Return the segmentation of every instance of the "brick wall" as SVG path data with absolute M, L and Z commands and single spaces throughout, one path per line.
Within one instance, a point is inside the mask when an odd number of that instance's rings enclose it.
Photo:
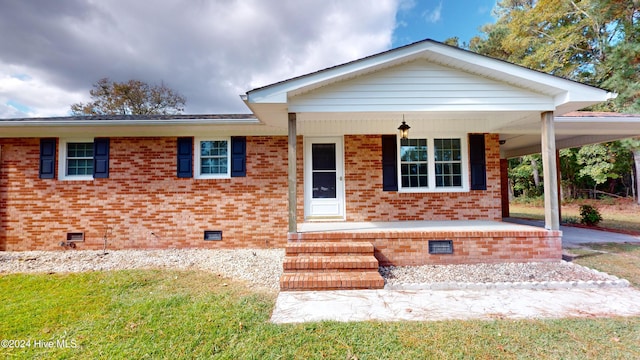
M 375 248 L 375 255 L 381 266 L 413 266 L 435 264 L 463 264 L 486 263 L 519 262 L 539 262 L 560 261 L 562 256 L 561 232 L 534 228 L 519 230 L 498 230 L 467 231 L 453 230 L 449 231 L 439 230 L 431 230 L 427 228 L 421 231 L 400 230 L 383 232 L 316 232 L 289 234 L 290 240 L 315 241 L 357 241 L 364 241 L 372 243 Z M 452 240 L 453 248 L 453 254 L 429 254 L 429 240 L 445 240 Z
M 216 248 L 251 247 L 279 247 L 285 245 L 287 229 L 287 137 L 247 137 L 247 176 L 213 180 L 183 179 L 176 178 L 176 138 L 159 138 L 112 138 L 110 148 L 110 178 L 87 181 L 65 181 L 38 178 L 39 139 L 1 139 L 0 186 L 0 250 L 60 249 L 59 243 L 66 239 L 67 232 L 85 232 L 85 242 L 77 244 L 79 248 L 92 249 L 102 248 L 104 232 L 110 228 L 109 248 L 211 247 Z M 403 193 L 382 191 L 381 137 L 377 135 L 348 135 L 344 137 L 345 151 L 345 181 L 347 221 L 372 221 L 474 219 L 500 220 L 500 175 L 498 135 L 486 135 L 488 190 L 459 193 Z M 303 137 L 298 135 L 298 203 L 297 210 L 299 223 L 304 220 L 303 153 Z M 223 230 L 223 242 L 203 241 L 203 230 Z
M 501 220 L 500 156 L 499 151 L 499 136 L 495 134 L 487 134 L 485 140 L 487 183 L 487 191 L 481 191 L 434 193 L 405 193 L 382 191 L 382 167 L 381 150 L 382 142 L 380 135 L 348 135 L 344 137 L 345 151 L 345 185 L 347 221 L 383 221 L 418 220 Z
M 110 227 L 109 248 L 146 248 L 191 247 L 229 248 L 238 247 L 283 247 L 286 241 L 287 227 L 287 137 L 247 137 L 247 176 L 213 180 L 183 179 L 176 178 L 176 138 L 112 138 L 110 146 L 110 175 L 108 179 L 97 179 L 89 181 L 62 181 L 55 179 L 38 179 L 39 139 L 0 139 L 0 250 L 60 249 L 59 243 L 66 239 L 67 232 L 85 232 L 85 242 L 77 244 L 80 249 L 98 249 L 102 247 L 105 230 Z M 203 230 L 223 230 L 223 241 L 203 241 Z

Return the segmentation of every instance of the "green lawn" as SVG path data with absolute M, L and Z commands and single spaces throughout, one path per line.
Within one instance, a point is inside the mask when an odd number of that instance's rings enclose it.
M 381 323 L 377 322 L 345 323 L 326 322 L 295 325 L 275 325 L 268 322 L 275 298 L 275 294 L 252 291 L 244 284 L 202 271 L 135 270 L 131 271 L 96 272 L 60 275 L 0 275 L 0 339 L 29 340 L 31 348 L 0 348 L 0 358 L 23 359 L 99 358 L 236 359 L 401 359 L 448 358 L 491 359 L 561 358 L 640 359 L 640 318 L 578 319 L 535 321 L 515 321 L 509 320 Z M 43 347 L 48 340 L 54 343 L 53 349 Z M 58 347 L 56 343 L 63 344 L 65 340 L 69 348 Z
M 589 248 L 579 249 L 569 249 L 570 252 L 583 256 L 575 260 L 576 263 L 615 275 L 628 280 L 636 287 L 640 287 L 640 246 L 632 244 L 592 244 Z
M 601 214 L 603 219 L 599 226 L 603 228 L 616 230 L 629 231 L 640 233 L 640 218 L 638 214 L 640 211 L 640 207 L 632 202 L 627 200 L 621 200 L 617 202 L 597 201 L 582 201 L 598 208 Z M 544 208 L 542 203 L 529 204 L 517 203 L 510 203 L 510 216 L 518 218 L 544 219 Z M 562 218 L 563 222 L 578 223 L 580 222 L 579 208 L 580 202 L 575 202 L 562 205 Z

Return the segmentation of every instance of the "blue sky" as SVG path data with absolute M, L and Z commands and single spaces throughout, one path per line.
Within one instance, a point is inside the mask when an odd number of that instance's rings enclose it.
M 496 4 L 496 0 L 418 0 L 410 1 L 401 1 L 396 17 L 396 28 L 393 34 L 393 47 L 404 45 L 427 38 L 438 41 L 442 41 L 452 37 L 458 37 L 461 43 L 468 43 L 471 38 L 480 34 L 479 28 L 484 24 L 496 22 L 492 15 L 492 10 Z
M 187 97 L 185 113 L 249 113 L 239 96 L 254 88 L 333 66 L 428 38 L 439 41 L 456 36 L 463 42 L 478 34 L 480 26 L 494 21 L 491 15 L 496 0 L 263 0 L 207 1 L 157 0 L 152 2 L 123 0 L 96 1 L 88 0 L 56 0 L 0 1 L 0 118 L 62 116 L 69 115 L 70 104 L 90 101 L 89 91 L 95 82 L 104 77 L 117 81 L 136 79 L 152 84 L 163 83 Z

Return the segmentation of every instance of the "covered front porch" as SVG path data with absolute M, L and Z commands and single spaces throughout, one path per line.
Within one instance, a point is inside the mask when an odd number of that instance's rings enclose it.
M 426 40 L 249 91 L 243 99 L 261 121 L 288 136 L 288 250 L 294 255 L 284 269 L 299 272 L 284 280 L 285 288 L 299 280 L 315 288 L 330 288 L 342 281 L 345 269 L 362 269 L 361 274 L 372 274 L 371 256 L 382 265 L 403 265 L 559 261 L 562 253 L 561 243 L 557 146 L 596 139 L 586 128 L 596 126 L 593 122 L 572 126 L 566 121 L 557 124 L 556 117 L 608 100 L 615 95 L 601 89 L 535 71 L 430 40 Z M 508 211 L 506 158 L 531 150 L 542 153 L 545 208 L 545 229 L 500 222 Z M 362 275 L 362 287 L 380 282 Z M 360 280 L 355 276 L 344 281 L 351 288 Z M 362 243 L 369 243 L 373 254 L 365 256 Z M 411 132 L 397 134 L 405 125 Z M 321 272 L 322 276 L 315 276 L 311 271 Z M 556 124 L 560 132 L 556 138 Z
M 401 221 L 379 222 L 306 222 L 298 225 L 297 232 L 289 234 L 289 241 L 340 242 L 370 242 L 375 247 L 375 256 L 381 266 L 413 266 L 429 264 L 495 263 L 504 262 L 561 261 L 562 248 L 562 232 L 558 230 L 548 230 L 536 227 L 499 221 L 477 220 L 449 220 L 447 221 Z
M 421 265 L 561 261 L 561 231 L 544 229 L 531 226 L 488 220 L 449 220 L 443 221 L 336 222 L 306 222 L 297 225 L 297 232 L 289 232 L 283 267 L 284 272 L 280 280 L 281 290 L 381 289 L 385 282 L 378 271 L 378 266 L 417 266 Z

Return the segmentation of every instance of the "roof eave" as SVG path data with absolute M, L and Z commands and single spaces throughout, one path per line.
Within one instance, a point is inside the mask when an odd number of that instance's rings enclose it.
M 150 126 L 168 126 L 191 125 L 256 125 L 261 124 L 260 120 L 256 118 L 247 118 L 245 119 L 185 119 L 163 120 L 79 120 L 75 119 L 63 120 L 30 119 L 20 120 L 0 120 L 0 127 L 30 127 L 34 126 L 43 127 L 70 127 L 85 126 L 89 127 L 94 126 L 99 127 L 141 126 L 139 125 Z

